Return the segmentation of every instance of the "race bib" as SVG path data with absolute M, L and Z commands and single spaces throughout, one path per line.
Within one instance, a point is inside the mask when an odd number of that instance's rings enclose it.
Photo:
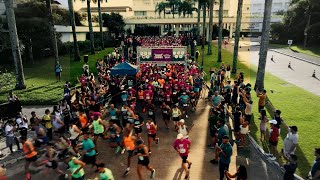
M 170 101 L 170 98 L 168 98 L 167 101 Z
M 127 116 L 123 116 L 123 119 L 127 119 Z
M 150 96 L 146 96 L 146 99 L 149 100 L 150 98 Z
M 149 111 L 148 113 L 149 115 L 153 115 L 153 111 Z
M 163 111 L 164 114 L 168 114 L 167 113 L 166 109 L 165 111 Z
M 180 148 L 179 151 L 181 154 L 186 153 L 186 149 L 182 148 Z
M 144 157 L 143 156 L 139 156 L 139 160 L 143 161 L 144 159 Z
M 184 107 L 187 107 L 189 105 L 187 104 L 183 104 Z
M 124 98 L 121 100 L 125 101 L 128 99 Z
M 191 99 L 191 102 L 195 102 L 195 99 Z
M 111 116 L 111 119 L 114 120 L 116 119 L 116 116 Z

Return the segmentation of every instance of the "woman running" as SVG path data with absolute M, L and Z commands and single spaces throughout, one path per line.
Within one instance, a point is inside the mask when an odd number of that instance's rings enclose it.
M 157 141 L 156 142 L 157 145 L 159 141 L 159 139 L 156 134 L 157 129 L 157 125 L 155 125 L 151 118 L 148 118 L 146 125 L 148 134 L 148 144 L 149 154 L 151 154 L 151 144 L 153 141 Z
M 138 139 L 136 143 L 137 150 L 138 162 L 137 170 L 139 178 L 139 180 L 142 180 L 142 167 L 145 166 L 151 173 L 150 177 L 152 180 L 155 176 L 155 169 L 152 168 L 149 161 L 149 157 L 148 148 L 144 145 L 142 140 L 140 139 Z

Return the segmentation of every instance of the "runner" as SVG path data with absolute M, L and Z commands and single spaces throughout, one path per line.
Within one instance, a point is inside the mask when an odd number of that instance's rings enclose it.
M 151 118 L 148 118 L 146 125 L 148 134 L 148 151 L 150 155 L 151 153 L 151 143 L 154 141 L 156 141 L 156 145 L 157 144 L 159 143 L 159 139 L 156 134 L 157 130 L 157 125 L 154 124 Z
M 95 149 L 98 153 L 97 148 L 98 150 L 97 143 L 98 137 L 104 138 L 105 125 L 103 121 L 101 120 L 103 119 L 100 119 L 101 114 L 99 112 L 95 112 L 94 114 L 93 112 L 93 120 L 92 124 L 94 135 L 94 139 Z
M 162 116 L 163 116 L 163 120 L 165 123 L 167 129 L 169 129 L 169 125 L 168 124 L 170 120 L 170 114 L 171 110 L 170 106 L 165 103 L 167 102 L 163 102 L 161 106 Z
M 84 133 L 83 136 L 83 140 L 81 144 L 79 144 L 79 146 L 83 146 L 83 151 L 84 149 L 85 153 L 83 156 L 83 161 L 87 164 L 92 164 L 92 166 L 97 165 L 96 155 L 95 145 L 93 141 L 89 138 L 89 134 L 88 133 Z
M 31 164 L 36 162 L 38 158 L 37 157 L 37 152 L 36 152 L 34 147 L 32 143 L 24 136 L 23 136 L 19 139 L 21 139 L 21 143 L 23 144 L 23 149 L 25 156 L 26 161 L 25 166 L 26 180 L 30 180 L 31 178 L 30 172 L 29 171 L 29 167 Z
M 72 153 L 69 153 L 66 157 L 66 162 L 68 162 L 69 169 L 71 172 L 71 174 L 72 180 L 85 180 L 85 173 L 84 169 L 83 169 L 86 164 L 80 160 L 75 157 L 73 157 Z
M 107 168 L 105 168 L 105 164 L 103 163 L 101 163 L 97 165 L 98 169 L 97 170 L 99 173 L 99 180 L 114 180 L 114 177 L 111 170 Z
M 74 152 L 77 154 L 78 158 L 80 158 L 80 153 L 79 155 L 77 145 L 79 137 L 82 133 L 82 131 L 73 123 L 75 122 L 70 122 L 69 132 L 70 134 L 69 140 L 71 141 L 71 146 Z
M 141 139 L 138 139 L 136 142 L 136 146 L 137 150 L 136 154 L 138 157 L 138 164 L 137 169 L 139 180 L 142 180 L 142 167 L 145 166 L 151 173 L 150 177 L 152 180 L 155 176 L 155 169 L 150 165 L 149 158 L 148 148 L 146 147 Z
M 124 176 L 127 176 L 128 175 L 130 171 L 131 159 L 132 158 L 134 154 L 133 155 L 135 148 L 135 141 L 137 138 L 137 137 L 132 135 L 133 131 L 128 129 L 126 129 L 124 138 L 123 143 L 124 141 L 124 146 L 126 149 L 128 153 L 127 162 L 127 168 L 124 174 Z
M 109 121 L 109 125 L 108 130 L 110 133 L 109 138 L 110 146 L 111 148 L 115 148 L 115 152 L 116 154 L 121 150 L 122 146 L 121 141 L 122 143 L 122 139 L 120 135 L 121 131 L 121 128 L 116 124 L 112 121 Z
M 151 118 L 156 125 L 156 120 L 155 113 L 156 109 L 154 103 L 153 105 L 150 99 L 148 102 L 147 100 L 147 105 L 146 105 L 148 116 L 148 118 Z
M 177 130 L 178 130 L 178 123 L 182 114 L 180 110 L 181 109 L 178 109 L 177 105 L 174 105 L 171 113 L 172 115 L 172 119 L 174 123 L 174 129 Z
M 182 159 L 182 163 L 181 166 L 184 170 L 186 173 L 185 178 L 183 179 L 188 179 L 190 171 L 189 173 L 189 171 L 191 167 L 192 163 L 187 160 L 189 152 L 191 145 L 191 144 L 190 140 L 186 139 L 185 139 L 183 134 L 178 134 L 176 139 L 173 144 L 173 148 L 177 151 Z
M 183 111 L 183 114 L 185 114 L 185 116 L 188 120 L 188 110 L 190 98 L 189 97 L 186 93 L 187 92 L 183 92 L 179 99 L 180 99 Z
M 184 124 L 185 122 L 184 118 L 183 120 L 182 118 L 179 122 L 178 130 L 178 134 L 182 134 L 185 139 L 188 139 L 188 136 L 189 132 L 188 127 Z
M 144 121 L 142 117 L 138 114 L 136 112 L 136 118 L 135 118 L 133 123 L 134 127 L 134 130 L 137 137 L 138 138 L 140 139 L 141 138 L 142 128 L 143 124 L 144 126 Z

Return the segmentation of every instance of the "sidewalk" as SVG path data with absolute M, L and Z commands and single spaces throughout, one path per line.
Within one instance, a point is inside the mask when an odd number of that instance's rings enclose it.
M 280 48 L 278 49 L 274 48 L 270 48 L 271 51 L 277 52 L 282 54 L 288 56 L 301 60 L 308 62 L 313 63 L 319 66 L 320 66 L 320 58 L 318 57 L 312 56 L 305 54 L 297 52 L 295 52 L 287 48 Z

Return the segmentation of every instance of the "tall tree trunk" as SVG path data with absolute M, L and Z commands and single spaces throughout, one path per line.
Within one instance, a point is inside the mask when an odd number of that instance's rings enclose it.
M 208 45 L 208 53 L 206 54 L 211 55 L 212 55 L 212 40 L 213 24 L 213 12 L 214 4 L 214 0 L 209 0 L 209 31 L 208 40 L 209 38 Z
M 204 53 L 205 41 L 206 25 L 206 4 L 204 1 L 203 6 L 203 28 L 202 43 L 202 61 L 201 65 L 203 68 L 204 60 Z
M 173 19 L 174 17 L 175 19 L 174 13 L 175 15 L 175 5 L 173 3 L 172 8 Z
M 12 53 L 15 67 L 16 79 L 16 89 L 24 89 L 26 88 L 24 76 L 23 67 L 22 63 L 21 54 L 19 46 L 19 40 L 17 32 L 15 16 L 13 6 L 13 0 L 5 0 L 6 14 L 7 16 L 8 26 L 10 38 Z
M 200 44 L 200 20 L 201 16 L 200 18 L 201 14 L 201 5 L 200 0 L 198 0 L 198 9 L 197 14 L 198 12 L 197 21 L 197 43 Z
M 255 84 L 255 91 L 257 87 L 259 91 L 262 91 L 264 88 L 264 77 L 265 73 L 266 61 L 268 49 L 269 42 L 270 22 L 271 18 L 272 0 L 265 0 L 264 14 L 262 32 L 261 41 L 259 57 L 259 62 L 257 76 Z
M 307 46 L 308 36 L 308 29 L 310 25 L 311 18 L 311 14 L 309 10 L 307 11 L 309 11 L 308 14 L 308 19 L 306 27 L 304 31 L 304 48 L 308 47 Z
M 223 19 L 223 6 L 224 0 L 220 0 L 219 9 L 219 24 L 218 39 L 218 62 L 222 62 L 221 50 L 222 44 L 222 37 L 223 23 L 222 25 Z
M 87 0 L 87 11 L 88 23 L 89 27 L 90 41 L 90 46 L 91 54 L 95 54 L 94 43 L 94 37 L 92 23 L 91 13 L 91 9 L 90 4 L 91 0 Z
M 80 61 L 81 59 L 79 49 L 77 38 L 76 28 L 75 24 L 75 20 L 73 4 L 73 0 L 68 0 L 69 12 L 70 20 L 70 24 L 72 28 L 73 37 L 73 41 L 74 57 L 74 61 Z
M 54 25 L 52 14 L 51 0 L 46 0 L 46 5 L 48 13 L 47 15 L 48 15 L 49 24 L 49 28 L 51 35 L 51 43 L 52 43 L 51 45 L 53 49 L 54 54 L 55 64 L 59 64 L 59 62 L 58 48 L 56 36 Z
M 243 0 L 238 0 L 238 5 L 237 14 L 236 25 L 235 38 L 234 49 L 233 58 L 232 73 L 236 74 L 237 72 L 237 64 L 238 52 L 239 46 L 240 32 L 241 26 L 242 12 Z
M 101 48 L 104 49 L 104 40 L 103 36 L 104 38 L 103 34 L 102 27 L 103 26 L 102 21 L 101 8 L 101 4 L 100 0 L 98 0 L 98 14 L 99 22 L 100 34 Z
M 33 50 L 32 45 L 32 39 L 29 39 L 28 49 L 29 55 L 29 61 L 32 63 L 30 64 L 34 64 Z

